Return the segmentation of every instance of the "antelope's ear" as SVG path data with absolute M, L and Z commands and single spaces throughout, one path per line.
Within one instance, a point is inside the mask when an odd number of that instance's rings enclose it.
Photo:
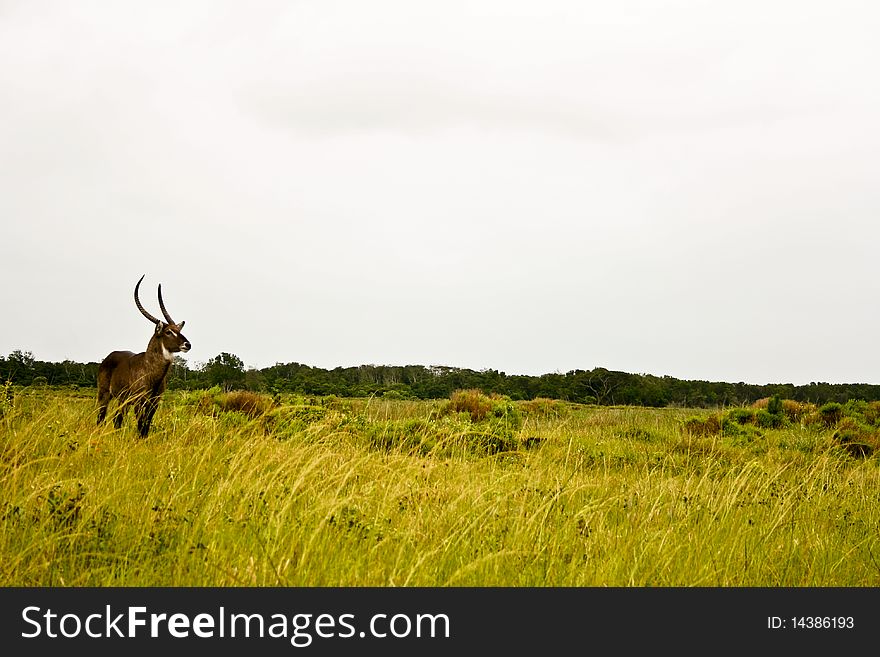
M 181 321 L 178 326 L 180 330 L 182 330 L 185 324 L 185 321 Z
M 155 333 L 156 335 L 160 335 L 164 330 L 166 326 L 163 322 L 159 321 L 156 324 L 155 329 Z

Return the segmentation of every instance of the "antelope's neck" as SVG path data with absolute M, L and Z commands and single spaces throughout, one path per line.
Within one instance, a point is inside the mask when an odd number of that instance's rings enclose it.
M 173 362 L 174 354 L 166 349 L 160 340 L 153 338 L 150 342 L 147 349 L 147 355 L 150 360 L 160 360 L 166 364 L 169 364 Z

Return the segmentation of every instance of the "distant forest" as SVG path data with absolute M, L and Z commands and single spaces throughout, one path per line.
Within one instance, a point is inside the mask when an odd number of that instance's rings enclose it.
M 740 406 L 771 396 L 820 404 L 855 400 L 880 401 L 880 384 L 835 384 L 816 382 L 807 385 L 777 384 L 762 385 L 677 379 L 672 377 L 629 373 L 598 368 L 532 376 L 507 374 L 496 370 L 474 370 L 442 366 L 408 365 L 404 366 L 366 365 L 328 370 L 297 363 L 276 364 L 262 369 L 247 368 L 236 355 L 224 352 L 195 369 L 191 369 L 183 358 L 175 358 L 169 376 L 169 389 L 194 390 L 219 387 L 225 390 L 241 389 L 272 394 L 281 393 L 321 396 L 359 397 L 376 396 L 400 399 L 445 399 L 456 389 L 479 389 L 488 394 L 497 393 L 518 401 L 541 397 L 583 403 L 618 405 L 701 407 Z M 7 382 L 20 386 L 95 387 L 98 363 L 50 362 L 36 360 L 30 352 L 14 351 L 6 357 L 0 357 L 0 383 Z

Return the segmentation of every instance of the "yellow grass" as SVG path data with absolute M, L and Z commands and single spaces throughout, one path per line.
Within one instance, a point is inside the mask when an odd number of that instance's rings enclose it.
M 82 393 L 19 390 L 0 420 L 0 582 L 7 586 L 337 586 L 880 586 L 880 471 L 877 457 L 854 459 L 836 448 L 827 431 L 800 426 L 749 433 L 746 437 L 695 436 L 681 430 L 694 411 L 522 403 L 523 424 L 494 448 L 471 442 L 496 428 L 479 426 L 465 413 L 437 413 L 440 402 L 287 399 L 264 417 L 200 408 L 198 393 L 165 395 L 149 439 L 138 439 L 130 420 L 122 430 L 94 426 L 94 400 Z

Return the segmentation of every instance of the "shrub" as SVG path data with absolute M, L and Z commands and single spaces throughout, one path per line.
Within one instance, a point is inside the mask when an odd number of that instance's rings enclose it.
M 839 403 L 835 402 L 831 402 L 825 404 L 818 409 L 819 419 L 824 426 L 829 428 L 835 426 L 843 416 L 843 406 Z
M 756 422 L 756 411 L 752 409 L 742 408 L 732 408 L 726 414 L 726 418 L 740 425 L 753 424 Z
M 868 404 L 866 401 L 857 399 L 851 399 L 846 401 L 842 408 L 842 412 L 844 416 L 849 416 L 863 418 L 867 410 Z
M 487 422 L 496 425 L 500 425 L 517 431 L 522 425 L 522 416 L 516 404 L 508 397 L 495 394 L 487 395 L 476 389 L 454 391 L 448 401 L 438 411 L 439 416 L 456 413 L 467 414 L 473 423 Z
M 840 421 L 835 431 L 832 435 L 833 439 L 845 442 L 862 434 L 866 429 L 855 418 L 847 417 Z
M 266 395 L 245 391 L 236 391 L 227 393 L 221 398 L 221 406 L 224 411 L 235 411 L 243 413 L 251 417 L 260 417 L 270 410 L 272 406 L 272 399 Z
M 766 410 L 769 414 L 781 416 L 783 412 L 783 404 L 781 400 L 778 395 L 775 395 L 769 399 Z
M 742 444 L 747 443 L 762 435 L 755 425 L 750 423 L 741 424 L 725 416 L 721 420 L 721 435 L 726 438 L 730 438 L 734 439 L 733 444 Z M 758 412 L 764 412 L 759 410 Z
M 764 428 L 779 428 L 785 426 L 788 418 L 786 411 L 786 402 L 780 399 L 779 395 L 774 396 L 758 400 L 751 406 L 754 411 L 754 423 L 757 427 Z M 789 404 L 789 407 L 794 411 L 795 407 Z M 792 404 L 797 404 L 797 402 L 792 402 Z
M 239 412 L 251 418 L 258 418 L 269 412 L 274 406 L 272 398 L 266 395 L 245 391 L 237 391 L 225 393 L 220 393 L 218 387 L 207 390 L 199 399 L 196 407 L 201 411 L 212 415 L 216 415 L 221 412 Z
M 692 436 L 705 436 L 714 435 L 720 433 L 722 429 L 722 421 L 720 415 L 714 414 L 705 418 L 697 417 L 690 418 L 684 421 L 682 425 L 682 430 L 686 433 Z
M 867 404 L 864 413 L 865 420 L 868 424 L 876 426 L 876 425 L 880 424 L 880 401 L 872 401 Z
M 522 416 L 518 407 L 509 397 L 493 395 L 491 398 L 493 402 L 489 422 L 495 425 L 503 426 L 512 430 L 518 430 L 522 425 Z
M 465 390 L 457 390 L 452 393 L 449 401 L 441 411 L 441 413 L 465 413 L 469 414 L 473 422 L 478 422 L 486 419 L 493 407 L 492 399 L 481 391 L 477 389 L 467 389 Z
M 441 424 L 449 430 L 452 437 L 452 442 L 460 445 L 470 452 L 489 454 L 516 449 L 519 444 L 516 435 L 522 426 L 523 419 L 518 405 L 508 397 L 495 394 L 487 395 L 476 389 L 454 391 L 449 400 L 438 409 L 435 417 L 441 420 Z
M 846 417 L 841 420 L 832 436 L 835 445 L 841 448 L 850 455 L 856 457 L 869 457 L 880 445 L 880 438 L 874 429 L 861 423 L 855 417 Z
M 800 423 L 810 414 L 816 411 L 817 407 L 813 404 L 808 402 L 801 402 L 786 399 L 782 401 L 782 409 L 784 414 L 790 421 Z
M 792 400 L 783 400 L 777 395 L 757 400 L 752 406 L 756 413 L 755 419 L 757 425 L 766 428 L 776 428 L 785 425 L 785 420 L 800 421 L 811 409 L 812 405 L 805 405 Z M 778 419 L 772 419 L 762 413 L 766 413 Z
M 764 409 L 758 409 L 756 412 L 756 423 L 758 427 L 765 428 L 782 428 L 785 424 L 785 416 L 781 413 L 772 413 Z

